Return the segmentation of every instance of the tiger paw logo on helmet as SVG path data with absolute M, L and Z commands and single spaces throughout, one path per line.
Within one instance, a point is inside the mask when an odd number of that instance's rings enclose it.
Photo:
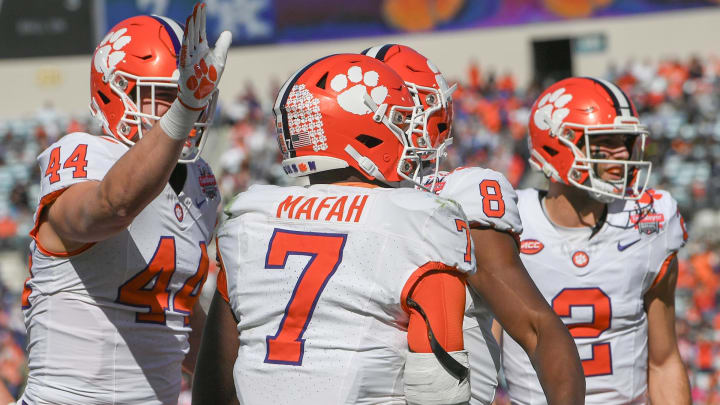
M 565 94 L 565 88 L 560 88 L 554 92 L 547 94 L 538 102 L 537 109 L 533 117 L 534 123 L 540 130 L 547 130 L 549 129 L 553 131 L 559 127 L 570 112 L 569 108 L 564 108 L 574 97 L 570 94 Z
M 124 34 L 127 32 L 127 28 L 121 28 L 119 31 L 108 33 L 99 45 L 94 58 L 94 66 L 97 71 L 103 74 L 103 79 L 107 81 L 118 63 L 125 58 L 125 52 L 120 50 L 130 42 L 132 38 Z
M 370 108 L 365 105 L 364 98 L 368 88 L 372 87 L 369 94 L 375 103 L 379 105 L 384 101 L 388 94 L 388 89 L 384 86 L 378 86 L 379 76 L 377 72 L 373 71 L 368 71 L 363 74 L 361 67 L 357 66 L 353 66 L 348 69 L 347 74 L 338 74 L 331 80 L 330 87 L 335 91 L 340 93 L 337 98 L 337 102 L 344 110 L 357 115 L 364 115 L 372 112 Z M 354 83 L 356 84 L 348 89 L 347 88 Z

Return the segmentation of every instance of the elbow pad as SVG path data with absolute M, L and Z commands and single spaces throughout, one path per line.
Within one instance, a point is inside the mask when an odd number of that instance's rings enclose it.
M 433 353 L 416 353 L 410 352 L 407 356 L 404 373 L 405 392 L 406 400 L 409 405 L 433 405 L 466 404 L 469 400 L 471 395 L 469 382 L 467 378 L 460 382 L 443 367 Z M 464 366 L 469 367 L 468 352 L 464 350 L 448 353 L 457 361 Z

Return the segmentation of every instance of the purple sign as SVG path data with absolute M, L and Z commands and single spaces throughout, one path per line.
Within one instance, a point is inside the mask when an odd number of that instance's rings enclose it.
M 574 19 L 628 15 L 705 7 L 717 7 L 719 2 L 711 0 L 487 0 L 480 1 L 462 0 L 377 0 L 355 1 L 320 0 L 206 0 L 208 8 L 208 34 L 211 39 L 227 28 L 234 33 L 234 45 L 248 45 L 262 43 L 281 43 L 314 40 L 321 40 L 405 33 L 471 29 Z M 169 16 L 182 23 L 194 4 L 194 0 L 104 0 L 107 29 L 123 19 L 136 14 L 157 14 Z

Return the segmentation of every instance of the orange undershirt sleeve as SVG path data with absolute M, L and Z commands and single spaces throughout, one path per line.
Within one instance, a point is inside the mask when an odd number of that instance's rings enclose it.
M 219 269 L 217 277 L 216 286 L 217 291 L 222 297 L 226 302 L 230 303 L 228 294 L 226 270 L 221 256 L 220 250 L 217 243 L 217 238 L 216 240 L 217 254 L 217 258 L 218 264 Z
M 664 277 L 667 272 L 669 266 L 673 259 L 677 256 L 677 252 L 674 252 L 668 256 L 662 264 L 660 269 L 651 286 L 651 288 L 658 284 Z
M 435 337 L 444 349 L 449 352 L 463 350 L 464 346 L 462 329 L 466 298 L 464 276 L 452 268 L 429 270 L 419 277 L 413 277 L 407 282 L 412 284 L 408 290 L 407 285 L 408 296 L 418 303 L 427 316 Z M 408 343 L 411 352 L 426 353 L 432 352 L 428 336 L 427 327 L 424 319 L 416 310 L 408 308 L 410 318 L 408 328 Z

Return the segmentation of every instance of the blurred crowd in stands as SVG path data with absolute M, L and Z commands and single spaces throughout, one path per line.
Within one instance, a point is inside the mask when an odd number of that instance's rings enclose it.
M 689 369 L 695 404 L 720 404 L 720 217 L 720 57 L 658 60 L 635 60 L 609 68 L 605 78 L 618 83 L 634 101 L 644 123 L 650 127 L 651 138 L 646 155 L 654 163 L 650 185 L 672 192 L 688 224 L 690 240 L 681 254 L 676 306 L 680 351 Z M 548 83 L 532 83 L 519 87 L 511 73 L 486 72 L 473 62 L 464 78 L 454 78 L 460 87 L 454 95 L 455 119 L 453 129 L 454 143 L 445 162 L 448 168 L 464 165 L 488 167 L 504 173 L 513 185 L 521 188 L 539 185 L 543 177 L 530 172 L 527 162 L 526 126 L 532 101 Z M 33 119 L 0 122 L 0 256 L 18 251 L 26 258 L 41 174 L 34 161 L 37 154 L 63 134 L 86 129 L 90 124 L 89 117 L 72 118 L 61 115 L 48 103 L 40 108 Z M 226 203 L 235 194 L 256 183 L 285 184 L 289 182 L 280 165 L 271 108 L 266 101 L 275 96 L 259 97 L 250 84 L 232 102 L 221 105 L 215 129 L 227 132 L 226 144 L 210 159 Z M 19 288 L 9 289 L 0 282 L 0 378 L 14 396 L 21 389 L 25 367 L 23 352 L 25 336 L 19 302 Z M 501 392 L 497 400 L 500 405 L 508 402 Z M 209 282 L 205 288 L 210 291 L 215 283 Z

